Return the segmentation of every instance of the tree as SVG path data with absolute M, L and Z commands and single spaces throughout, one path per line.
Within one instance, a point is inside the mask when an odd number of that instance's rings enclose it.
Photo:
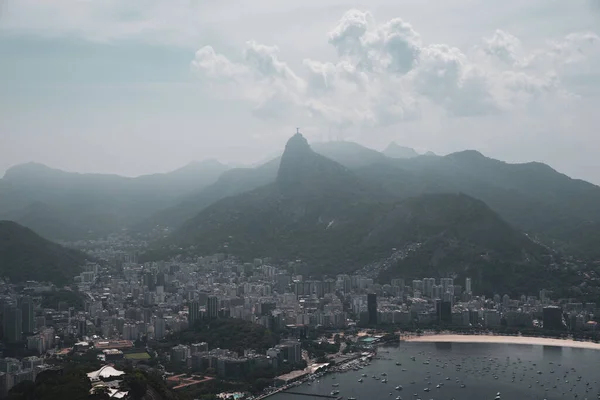
M 129 393 L 133 400 L 141 400 L 146 393 L 148 385 L 147 378 L 143 373 L 139 371 L 134 372 L 126 375 L 123 381 L 124 386 Z
M 35 384 L 30 381 L 22 382 L 12 388 L 8 394 L 8 399 L 15 400 L 88 400 L 91 387 L 90 381 L 85 373 L 81 369 L 76 369 L 63 375 L 58 374 L 52 371 L 46 371 L 37 376 Z
M 36 387 L 34 381 L 25 381 L 17 384 L 9 391 L 8 396 L 8 400 L 35 400 L 35 389 Z

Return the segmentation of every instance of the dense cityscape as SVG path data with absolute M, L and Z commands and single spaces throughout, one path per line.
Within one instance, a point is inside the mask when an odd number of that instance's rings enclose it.
M 525 295 L 515 298 L 500 293 L 488 298 L 478 294 L 471 277 L 459 282 L 452 278 L 394 279 L 383 285 L 365 276 L 343 274 L 316 281 L 297 273 L 297 263 L 275 266 L 267 257 L 245 264 L 223 253 L 184 262 L 176 260 L 142 263 L 138 262 L 139 244 L 125 235 L 113 235 L 104 241 L 69 244 L 84 248 L 100 262 L 86 264 L 70 285 L 63 287 L 32 281 L 22 285 L 2 283 L 4 357 L 0 360 L 0 392 L 4 395 L 19 382 L 32 381 L 43 371 L 55 371 L 67 359 L 85 359 L 101 369 L 88 371 L 94 385 L 108 385 L 98 375 L 117 380 L 107 387 L 113 395 L 121 392 L 118 378 L 123 372 L 117 369 L 126 365 L 146 368 L 159 374 L 167 385 L 178 390 L 197 388 L 215 379 L 225 382 L 244 382 L 250 377 L 262 379 L 260 385 L 243 386 L 245 395 L 267 393 L 278 385 L 285 385 L 320 370 L 323 365 L 343 364 L 373 350 L 373 345 L 393 332 L 392 339 L 439 330 L 462 332 L 495 332 L 584 337 L 595 339 L 599 310 L 595 304 L 555 298 L 550 291 L 541 290 L 537 296 Z M 249 328 L 234 321 L 262 329 L 256 341 L 240 341 L 235 331 Z M 213 329 L 230 330 L 231 338 L 203 342 L 212 323 Z M 229 386 L 206 388 L 213 396 Z

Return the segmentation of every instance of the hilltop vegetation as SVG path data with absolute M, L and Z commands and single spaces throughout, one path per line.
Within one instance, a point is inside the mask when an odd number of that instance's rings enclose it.
M 256 324 L 240 319 L 227 318 L 208 321 L 201 321 L 187 330 L 174 334 L 170 339 L 178 343 L 190 344 L 193 343 L 205 342 L 209 344 L 211 348 L 219 348 L 228 349 L 243 354 L 244 349 L 253 349 L 264 353 L 268 349 L 277 344 L 279 340 L 278 336 L 261 325 Z

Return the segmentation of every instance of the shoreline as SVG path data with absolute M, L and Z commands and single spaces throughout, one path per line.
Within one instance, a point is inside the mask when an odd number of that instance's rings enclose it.
M 565 347 L 596 350 L 600 350 L 600 343 L 596 343 L 583 341 L 577 341 L 570 339 L 560 339 L 539 337 L 519 336 L 474 335 L 440 334 L 434 334 L 430 335 L 416 336 L 403 339 L 404 342 L 427 343 L 443 342 L 450 343 L 477 343 L 508 344 L 535 345 L 544 346 Z

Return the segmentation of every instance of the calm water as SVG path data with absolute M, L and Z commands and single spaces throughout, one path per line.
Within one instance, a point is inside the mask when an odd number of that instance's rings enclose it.
M 336 388 L 344 398 L 355 397 L 359 400 L 393 399 L 400 395 L 403 400 L 482 399 L 495 399 L 497 392 L 501 392 L 501 399 L 600 399 L 600 351 L 582 349 L 527 345 L 447 343 L 401 343 L 398 347 L 379 348 L 379 356 L 384 359 L 374 359 L 370 365 L 360 370 L 327 375 L 309 386 L 305 383 L 290 390 L 297 392 L 327 395 Z M 272 400 L 311 400 L 311 397 L 294 395 L 283 392 L 268 398 Z M 381 382 L 383 372 L 387 373 L 388 383 Z M 367 374 L 362 383 L 357 382 L 363 373 Z M 403 391 L 394 390 L 397 385 L 403 385 Z M 375 374 L 380 380 L 372 379 Z M 397 367 L 396 362 L 402 363 Z M 339 387 L 332 387 L 337 383 Z

